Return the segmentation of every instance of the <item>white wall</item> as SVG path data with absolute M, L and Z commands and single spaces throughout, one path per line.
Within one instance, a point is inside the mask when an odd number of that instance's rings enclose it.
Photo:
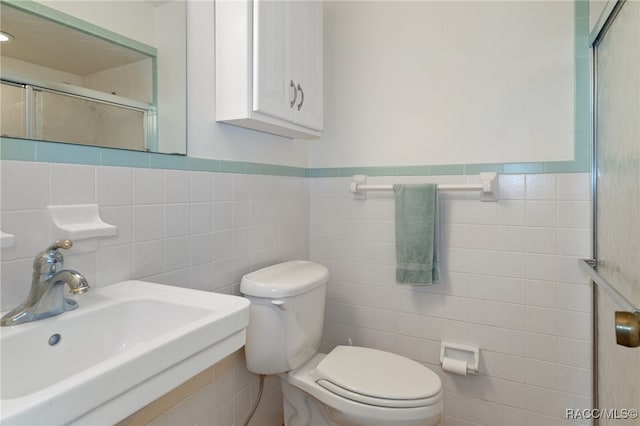
M 524 162 L 570 160 L 573 155 L 573 107 L 574 97 L 573 2 L 452 2 L 420 1 L 416 2 L 376 1 L 354 2 L 334 1 L 325 3 L 325 129 L 320 142 L 310 144 L 310 166 L 315 167 Z
M 152 60 L 150 57 L 136 62 L 111 68 L 84 76 L 82 86 L 107 93 L 114 94 L 139 101 L 149 103 L 153 103 L 153 83 L 150 77 L 153 73 Z
M 83 77 L 78 75 L 31 63 L 9 57 L 2 57 L 2 72 L 5 73 L 17 75 L 30 79 L 42 81 L 59 81 L 81 86 L 83 85 Z
M 158 73 L 158 88 L 157 92 L 158 106 L 158 152 L 186 154 L 186 124 L 188 111 L 186 94 L 187 90 L 187 51 L 186 28 L 187 24 L 186 5 L 180 1 L 169 2 L 156 8 L 158 39 L 158 55 L 157 59 Z M 181 38 L 175 35 L 182 34 Z
M 303 167 L 307 167 L 308 147 L 309 141 L 298 141 L 215 122 L 215 55 L 214 2 L 188 2 L 188 112 L 188 156 L 264 163 Z

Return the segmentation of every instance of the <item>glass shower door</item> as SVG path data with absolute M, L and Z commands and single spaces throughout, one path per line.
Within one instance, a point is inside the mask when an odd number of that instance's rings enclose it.
M 640 424 L 637 414 L 640 407 L 640 347 L 627 347 L 636 345 L 634 326 L 640 319 L 640 312 L 633 313 L 640 305 L 640 1 L 627 1 L 618 3 L 610 21 L 594 44 L 596 91 L 595 109 L 596 113 L 595 180 L 595 233 L 594 250 L 597 261 L 597 272 L 602 282 L 596 282 L 596 343 L 595 354 L 597 361 L 597 415 L 600 425 L 623 425 Z

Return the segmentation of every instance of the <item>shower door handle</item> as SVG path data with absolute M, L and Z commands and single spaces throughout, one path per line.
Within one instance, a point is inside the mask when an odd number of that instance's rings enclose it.
M 625 311 L 615 311 L 615 318 L 616 340 L 618 345 L 635 348 L 640 346 L 640 313 L 636 313 Z
M 635 306 L 609 282 L 594 269 L 598 265 L 598 261 L 594 259 L 580 259 L 579 264 L 580 268 L 589 275 L 590 279 L 612 299 L 618 306 L 622 307 L 626 311 L 615 311 L 615 331 L 617 344 L 628 347 L 640 347 L 640 309 Z

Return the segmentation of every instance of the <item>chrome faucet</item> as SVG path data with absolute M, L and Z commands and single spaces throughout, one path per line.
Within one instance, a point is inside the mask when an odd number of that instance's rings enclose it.
M 70 249 L 73 244 L 70 240 L 54 241 L 51 246 L 37 255 L 33 263 L 33 275 L 31 288 L 26 301 L 0 318 L 0 326 L 10 326 L 39 320 L 60 314 L 78 308 L 77 301 L 64 297 L 64 285 L 67 284 L 73 294 L 85 293 L 90 287 L 84 276 L 74 270 L 63 270 L 64 257 L 57 249 Z

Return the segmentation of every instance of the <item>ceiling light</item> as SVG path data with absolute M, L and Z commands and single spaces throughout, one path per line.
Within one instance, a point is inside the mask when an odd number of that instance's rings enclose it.
M 0 42 L 9 42 L 13 40 L 14 38 L 11 34 L 1 31 L 0 32 Z

